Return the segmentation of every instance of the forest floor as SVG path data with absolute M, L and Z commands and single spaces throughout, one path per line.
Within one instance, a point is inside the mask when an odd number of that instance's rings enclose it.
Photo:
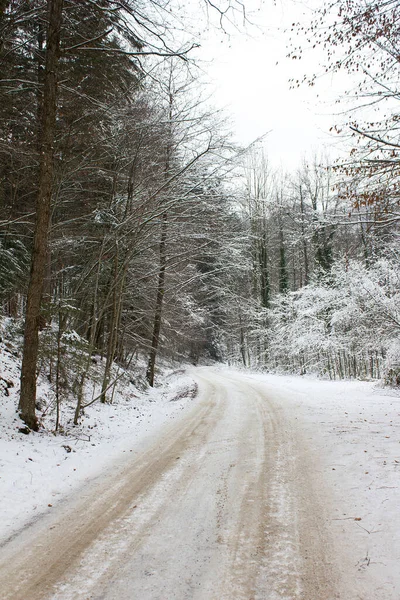
M 398 600 L 400 596 L 400 397 L 371 383 L 318 381 L 306 378 L 254 374 L 222 368 L 192 368 L 185 376 L 173 375 L 168 391 L 160 390 L 111 405 L 89 407 L 84 426 L 72 435 L 19 434 L 11 407 L 14 391 L 0 398 L 4 416 L 0 436 L 0 517 L 1 531 L 0 587 L 4 600 L 60 600 L 174 600 Z M 197 397 L 190 390 L 190 377 L 198 383 Z

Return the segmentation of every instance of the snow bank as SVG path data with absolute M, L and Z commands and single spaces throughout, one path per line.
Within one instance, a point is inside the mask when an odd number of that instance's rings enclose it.
M 197 392 L 194 381 L 182 372 L 170 372 L 167 376 L 163 387 L 140 392 L 138 378 L 121 382 L 117 388 L 112 404 L 95 403 L 86 409 L 79 426 L 72 426 L 74 405 L 71 401 L 64 403 L 62 418 L 64 434 L 53 435 L 54 417 L 51 413 L 54 402 L 53 393 L 47 380 L 39 379 L 38 398 L 44 411 L 41 415 L 42 428 L 39 433 L 22 434 L 19 430 L 23 425 L 16 411 L 18 400 L 20 359 L 12 345 L 0 342 L 0 376 L 3 384 L 0 389 L 0 543 L 8 538 L 19 529 L 46 511 L 50 510 L 68 494 L 79 489 L 84 482 L 97 476 L 123 453 L 133 451 L 152 437 L 163 424 L 174 418 L 191 403 Z

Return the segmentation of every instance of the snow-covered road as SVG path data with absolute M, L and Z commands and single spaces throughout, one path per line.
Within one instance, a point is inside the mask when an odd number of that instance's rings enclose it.
M 345 544 L 337 537 L 338 514 L 331 482 L 323 476 L 326 458 L 320 456 L 321 438 L 314 443 L 311 426 L 293 399 L 285 402 L 285 393 L 258 378 L 227 371 L 196 369 L 194 376 L 199 381 L 200 397 L 179 419 L 165 427 L 157 438 L 132 454 L 63 502 L 12 539 L 2 549 L 0 572 L 1 597 L 8 600 L 44 599 L 63 600 L 279 600 L 387 600 L 396 598 L 393 586 L 377 596 L 368 580 L 357 581 L 347 536 Z M 361 517 L 348 517 L 358 523 Z

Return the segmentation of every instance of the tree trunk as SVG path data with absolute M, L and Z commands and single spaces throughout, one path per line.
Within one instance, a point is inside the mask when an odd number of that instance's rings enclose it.
M 61 372 L 62 350 L 62 338 L 65 327 L 66 321 L 66 316 L 62 314 L 61 301 L 58 308 L 58 320 L 57 343 L 57 354 L 56 377 L 56 416 L 55 431 L 58 432 L 60 425 L 61 396 Z
M 20 416 L 30 428 L 37 430 L 38 424 L 35 412 L 36 394 L 36 373 L 39 339 L 40 308 L 45 274 L 50 220 L 54 155 L 54 141 L 56 122 L 57 94 L 57 79 L 63 0 L 48 0 L 47 4 L 49 17 L 47 35 L 42 118 L 42 125 L 40 131 L 40 164 L 38 193 L 36 205 L 36 218 L 30 277 L 27 296 L 23 353 L 21 376 L 21 387 L 19 407 Z
M 103 376 L 103 380 L 100 401 L 105 404 L 106 400 L 106 393 L 108 388 L 111 375 L 111 371 L 118 342 L 122 300 L 125 280 L 125 273 L 127 266 L 127 262 L 124 266 L 122 276 L 119 272 L 119 262 L 118 243 L 116 246 L 114 274 L 114 280 L 112 284 L 113 290 L 113 299 L 110 317 L 109 332 L 105 370 Z M 120 277 L 120 282 L 117 281 Z
M 308 285 L 309 281 L 309 264 L 307 244 L 306 234 L 305 219 L 305 213 L 304 202 L 302 188 L 300 185 L 300 196 L 301 218 L 301 223 L 302 243 L 303 249 L 304 271 L 304 285 Z
M 166 253 L 167 228 L 168 222 L 168 217 L 167 212 L 164 212 L 162 217 L 161 234 L 159 249 L 160 265 L 158 277 L 158 281 L 156 301 L 153 330 L 152 342 L 146 377 L 150 386 L 154 386 L 154 378 L 155 364 L 160 335 L 161 325 L 162 306 L 165 290 Z
M 269 308 L 270 304 L 270 286 L 268 268 L 267 240 L 266 233 L 264 229 L 261 238 L 259 252 L 260 279 L 261 297 L 261 303 L 264 308 Z
M 280 244 L 279 251 L 280 255 L 279 268 L 279 292 L 282 294 L 287 294 L 289 286 L 288 282 L 288 278 L 286 256 L 284 241 L 283 228 L 280 218 L 279 220 L 279 236 Z

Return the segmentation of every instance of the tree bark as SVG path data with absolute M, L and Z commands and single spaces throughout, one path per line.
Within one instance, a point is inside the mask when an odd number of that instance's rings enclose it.
M 300 196 L 301 218 L 301 224 L 302 242 L 303 248 L 304 270 L 304 285 L 308 285 L 309 281 L 309 265 L 307 243 L 306 235 L 305 218 L 305 211 L 303 193 L 301 185 L 300 186 L 299 192 Z
M 268 268 L 267 240 L 266 233 L 264 229 L 261 235 L 259 251 L 260 282 L 261 294 L 261 303 L 264 308 L 269 308 L 270 304 L 270 286 Z
M 167 243 L 168 213 L 166 209 L 162 214 L 161 227 L 161 232 L 159 248 L 159 268 L 155 312 L 154 317 L 152 342 L 146 374 L 147 381 L 152 388 L 154 384 L 155 365 L 160 336 L 162 317 L 162 308 L 165 291 L 165 281 L 167 254 Z M 173 110 L 174 96 L 172 90 L 172 72 L 171 70 L 169 84 L 169 138 L 166 149 L 166 155 L 165 170 L 164 174 L 166 181 L 168 181 L 172 148 L 172 133 L 171 126 L 173 122 Z
M 288 293 L 289 285 L 287 269 L 286 255 L 284 241 L 283 227 L 280 216 L 279 219 L 279 238 L 280 244 L 279 251 L 280 255 L 279 270 L 279 293 L 284 294 Z
M 166 251 L 166 250 L 168 215 L 165 211 L 163 214 L 161 228 L 161 235 L 159 248 L 160 266 L 158 276 L 158 281 L 156 301 L 153 330 L 152 342 L 146 377 L 150 386 L 154 386 L 154 380 L 155 364 L 160 335 L 161 325 L 162 306 L 165 290 Z
M 122 300 L 125 281 L 125 272 L 128 265 L 124 265 L 122 275 L 119 271 L 119 259 L 118 244 L 117 242 L 115 252 L 114 279 L 111 283 L 113 290 L 113 300 L 110 314 L 109 325 L 109 335 L 107 349 L 105 371 L 104 369 L 102 388 L 100 399 L 102 403 L 106 403 L 106 393 L 109 388 L 109 384 L 111 376 L 111 370 L 115 355 L 118 342 L 120 323 Z
M 57 81 L 63 0 L 48 0 L 47 4 L 48 12 L 48 21 L 43 99 L 42 120 L 40 131 L 40 164 L 38 192 L 36 206 L 36 218 L 29 285 L 27 295 L 22 368 L 21 373 L 21 387 L 19 407 L 20 416 L 31 429 L 37 430 L 38 424 L 35 411 L 36 395 L 36 373 L 39 339 L 40 310 L 46 266 L 50 220 L 54 161 L 54 142 L 56 122 L 57 96 Z

